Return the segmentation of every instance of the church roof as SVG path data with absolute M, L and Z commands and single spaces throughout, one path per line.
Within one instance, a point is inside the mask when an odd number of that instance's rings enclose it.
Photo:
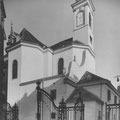
M 49 47 L 53 50 L 57 50 L 62 48 L 67 47 L 74 44 L 82 45 L 86 45 L 85 44 L 77 40 L 73 41 L 73 38 L 69 38 L 65 40 L 51 46 Z
M 29 43 L 36 44 L 40 46 L 45 49 L 48 48 L 48 47 L 35 38 L 28 30 L 24 28 L 21 32 L 20 35 L 22 37 L 22 41 Z M 67 39 L 62 41 L 49 47 L 49 48 L 53 50 L 53 51 L 56 50 L 69 46 L 74 45 L 72 44 L 77 45 L 85 45 L 85 44 L 77 40 L 73 41 L 73 38 L 69 38 Z
M 46 48 L 46 46 L 34 37 L 28 30 L 24 28 L 21 32 L 20 35 L 22 38 L 21 40 L 25 42 L 32 43 L 32 44 L 36 44 L 43 48 Z
M 12 42 L 10 46 L 7 46 L 7 48 L 10 48 L 14 46 L 15 45 L 20 44 L 18 43 L 23 42 L 31 44 L 38 45 L 42 48 L 45 49 L 49 48 L 54 51 L 57 50 L 67 47 L 74 45 L 87 46 L 87 45 L 83 43 L 78 40 L 73 40 L 73 38 L 72 37 L 57 43 L 58 44 L 55 44 L 51 46 L 49 46 L 49 47 L 44 44 L 37 39 L 25 28 L 20 32 L 21 33 L 17 35 L 19 35 L 20 39 L 19 40 L 15 40 L 17 41 L 13 43 Z M 14 34 L 18 34 L 17 33 L 14 32 Z
M 79 92 L 81 95 L 81 99 L 82 97 L 83 101 L 95 101 L 101 104 L 105 103 L 96 96 L 87 90 L 82 87 L 79 87 L 75 89 L 71 94 L 66 101 L 67 102 L 75 102 L 76 98 L 77 99 Z

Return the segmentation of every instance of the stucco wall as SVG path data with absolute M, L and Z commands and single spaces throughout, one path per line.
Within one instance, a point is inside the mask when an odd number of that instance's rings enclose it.
M 21 48 L 20 47 L 14 50 L 9 52 L 8 57 L 8 102 L 12 105 L 14 105 L 15 102 L 20 99 L 20 91 L 18 86 L 19 86 L 20 81 L 21 77 L 20 78 L 21 64 Z M 12 73 L 13 63 L 14 60 L 17 60 L 18 64 L 18 74 L 17 78 L 13 79 L 12 77 Z
M 73 56 L 76 56 L 76 60 L 81 68 L 81 72 L 83 70 L 84 71 L 85 69 L 85 73 L 87 71 L 93 72 L 91 73 L 95 73 L 95 58 L 94 57 L 87 48 L 82 47 L 78 47 L 76 46 L 73 50 Z M 84 63 L 85 64 L 81 65 L 83 59 L 84 59 Z M 85 52 L 85 59 L 82 57 L 84 57 L 83 52 Z
M 79 41 L 84 43 L 88 45 L 88 26 L 86 26 L 81 29 L 74 31 L 73 36 L 74 41 L 75 40 L 79 40 Z
M 53 53 L 52 55 L 51 51 L 47 50 L 44 54 L 44 77 L 52 76 L 53 74 Z
M 95 85 L 83 87 L 92 93 L 97 96 L 103 101 L 104 101 L 104 103 L 102 112 L 102 116 L 103 120 L 105 120 L 106 115 L 105 117 L 105 115 L 106 111 L 105 113 L 106 109 L 106 103 L 109 104 L 114 104 L 114 96 L 117 96 L 117 103 L 119 103 L 119 97 L 110 87 L 105 84 L 98 84 L 100 85 Z M 108 88 L 111 92 L 111 99 L 109 102 L 107 99 L 107 92 Z
M 43 59 L 44 61 L 43 53 L 42 51 L 36 48 L 25 46 L 21 46 L 22 51 L 21 58 L 21 82 L 24 82 L 38 79 L 43 78 L 44 66 L 43 68 L 44 64 Z
M 102 98 L 102 90 L 101 85 L 92 85 L 92 87 L 90 86 L 85 85 L 87 86 L 83 87 L 92 93 L 100 98 Z
M 97 96 L 102 100 L 105 102 L 113 104 L 114 102 L 114 96 L 117 96 L 117 104 L 119 101 L 119 96 L 108 86 L 106 85 L 108 84 L 93 84 L 95 85 L 91 85 L 87 86 L 87 85 L 83 87 L 92 93 Z M 111 99 L 109 102 L 107 99 L 107 90 L 110 90 L 111 92 Z M 91 88 L 91 86 L 92 86 L 92 87 Z
M 73 59 L 75 56 L 75 60 L 73 62 L 72 60 L 70 76 L 73 78 L 77 78 L 79 81 L 80 79 L 86 71 L 91 71 L 89 72 L 95 73 L 95 59 L 93 55 L 92 57 L 92 55 L 89 51 L 89 50 L 83 47 L 78 46 L 74 46 L 73 51 Z
M 95 116 L 96 106 L 95 102 L 91 101 L 92 102 L 85 102 L 85 113 L 84 114 L 85 120 L 91 120 L 89 119 L 94 120 L 95 120 Z
M 86 67 L 88 70 L 89 71 L 93 73 L 95 73 L 96 69 L 95 68 L 96 64 L 95 66 L 95 57 L 91 55 L 89 51 L 86 51 Z
M 22 97 L 18 102 L 17 105 L 18 103 L 19 109 L 19 120 L 34 120 L 36 119 L 37 107 L 37 95 L 36 88 L 36 84 L 30 84 L 32 85 L 21 86 L 20 89 L 20 93 Z

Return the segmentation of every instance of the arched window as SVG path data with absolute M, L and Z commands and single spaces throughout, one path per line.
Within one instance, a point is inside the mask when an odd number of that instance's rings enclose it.
M 92 24 L 92 20 L 90 12 L 89 14 L 89 24 L 90 28 Z
M 64 61 L 63 58 L 60 58 L 58 62 L 58 74 L 63 74 L 64 65 Z
M 18 64 L 17 60 L 15 60 L 13 61 L 12 72 L 12 77 L 13 79 L 17 78 L 18 70 Z
M 92 45 L 93 41 L 91 35 L 90 38 L 90 42 Z

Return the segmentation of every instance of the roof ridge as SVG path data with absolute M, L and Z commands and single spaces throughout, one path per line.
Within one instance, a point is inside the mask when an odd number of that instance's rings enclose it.
M 101 103 L 103 103 L 103 101 L 97 96 L 90 92 L 86 89 L 80 86 L 81 87 L 77 87 L 70 95 L 67 99 L 66 101 L 72 101 L 74 97 L 78 94 L 79 91 L 82 91 L 81 96 L 84 96 L 83 99 L 84 101 L 85 98 L 84 97 L 86 96 L 83 95 L 87 94 L 86 98 L 87 97 L 88 97 L 92 100 L 95 100 Z M 87 101 L 87 98 L 86 99 Z M 74 98 L 74 100 L 75 100 L 75 99 Z
M 109 80 L 102 77 L 98 75 L 88 71 L 86 71 L 83 75 L 80 80 L 84 80 L 84 78 L 88 76 L 85 75 L 89 74 L 101 79 L 106 81 L 111 82 Z

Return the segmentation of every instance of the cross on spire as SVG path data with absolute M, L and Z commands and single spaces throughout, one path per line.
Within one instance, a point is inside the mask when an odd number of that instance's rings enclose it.
M 11 28 L 10 33 L 12 36 L 13 32 L 13 24 L 11 20 Z

